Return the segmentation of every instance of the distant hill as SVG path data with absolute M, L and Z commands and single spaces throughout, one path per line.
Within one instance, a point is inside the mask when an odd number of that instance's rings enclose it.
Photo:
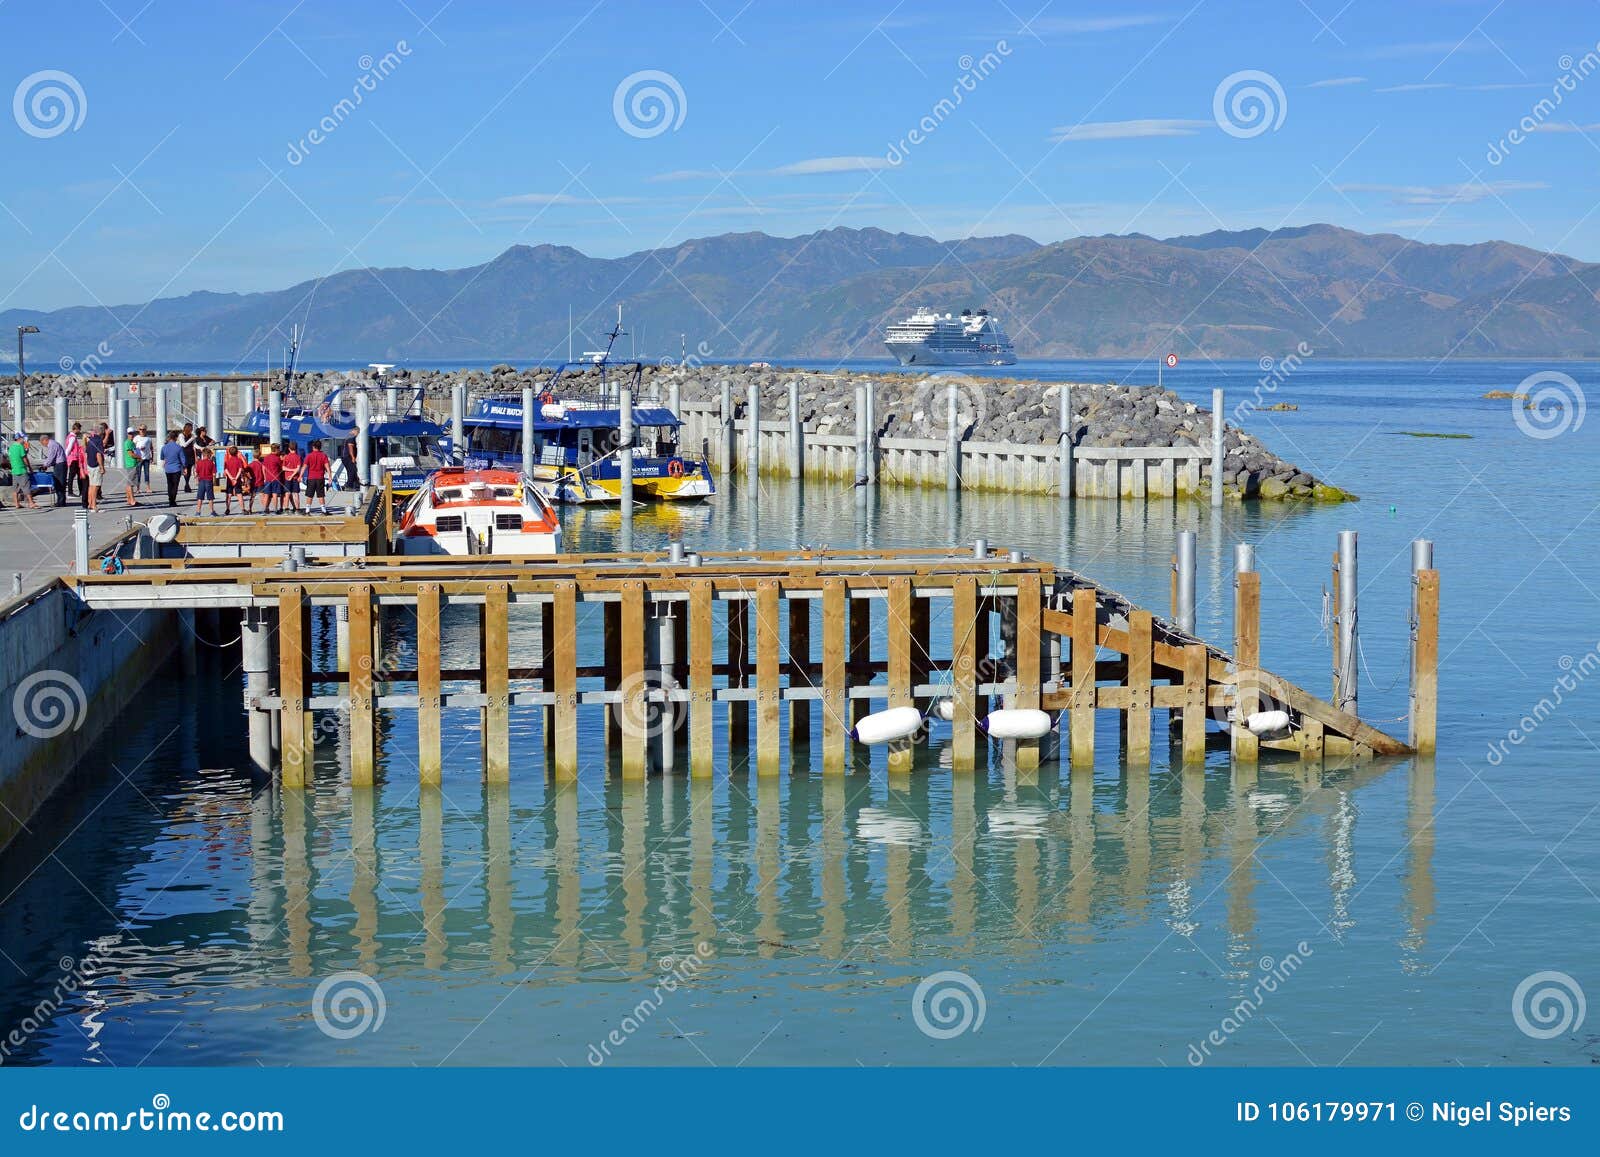
M 308 327 L 302 356 L 317 360 L 393 361 L 463 358 L 549 359 L 565 356 L 570 306 L 579 350 L 593 348 L 623 303 L 625 327 L 644 336 L 643 351 L 676 356 L 681 333 L 712 358 L 878 357 L 882 325 L 921 305 L 950 310 L 987 307 L 1001 316 L 1022 358 L 1143 356 L 1168 349 L 1218 358 L 1280 357 L 1303 342 L 1328 357 L 1600 356 L 1600 266 L 1497 241 L 1468 245 L 1433 245 L 1324 225 L 1156 239 L 1142 235 L 1083 237 L 1044 246 L 1016 234 L 950 242 L 874 229 L 837 228 L 790 239 L 755 233 L 725 234 L 611 259 L 591 258 L 565 245 L 514 246 L 484 265 L 454 270 L 354 269 L 271 293 L 197 293 L 140 305 L 0 313 L 0 334 L 27 322 L 42 329 L 29 343 L 30 360 L 42 370 L 64 356 L 80 360 L 105 342 L 112 362 L 221 361 L 255 367 L 280 351 L 293 322 Z

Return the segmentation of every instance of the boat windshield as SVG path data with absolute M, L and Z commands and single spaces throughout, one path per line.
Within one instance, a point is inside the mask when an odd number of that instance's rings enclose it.
M 376 440 L 380 457 L 410 457 L 419 461 L 434 456 L 434 439 L 428 436 L 414 435 L 405 436 L 387 435 Z

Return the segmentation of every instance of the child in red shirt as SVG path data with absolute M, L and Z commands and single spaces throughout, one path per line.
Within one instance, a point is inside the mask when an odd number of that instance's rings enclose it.
M 282 461 L 277 443 L 266 446 L 266 451 L 261 457 L 264 481 L 262 490 L 265 497 L 264 512 L 270 513 L 276 511 L 281 512 L 283 504 L 283 476 Z
M 217 474 L 217 465 L 214 453 L 208 448 L 197 451 L 194 469 L 194 475 L 197 482 L 196 514 L 200 514 L 201 505 L 207 506 L 209 515 L 215 515 L 214 491 Z
M 329 513 L 326 503 L 326 480 L 330 464 L 328 456 L 322 451 L 320 440 L 313 440 L 310 444 L 308 453 L 304 460 L 303 468 L 306 511 L 311 513 L 313 500 L 318 503 L 317 512 L 325 515 Z
M 283 477 L 284 504 L 290 510 L 298 512 L 300 505 L 299 497 L 301 486 L 302 461 L 293 443 L 286 445 L 281 461 Z
M 249 483 L 245 495 L 245 502 L 244 509 L 246 513 L 254 513 L 255 495 L 264 494 L 265 472 L 261 460 L 261 449 L 247 464 Z

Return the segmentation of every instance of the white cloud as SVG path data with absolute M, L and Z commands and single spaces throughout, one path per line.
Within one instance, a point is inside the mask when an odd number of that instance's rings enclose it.
M 1532 127 L 1528 131 L 1533 132 L 1556 133 L 1579 133 L 1600 132 L 1600 123 L 1580 124 L 1572 122 L 1546 122 Z
M 1488 182 L 1479 180 L 1432 186 L 1355 183 L 1336 186 L 1342 193 L 1384 193 L 1390 195 L 1390 203 L 1415 206 L 1428 205 L 1470 204 L 1506 193 L 1549 188 L 1545 182 L 1509 180 Z
M 763 175 L 781 176 L 822 174 L 879 170 L 889 168 L 889 162 L 881 156 L 833 156 L 813 158 L 780 166 L 766 171 Z
M 1403 93 L 1446 89 L 1454 87 L 1451 83 L 1440 82 L 1433 82 L 1429 83 L 1409 83 L 1379 88 L 1374 91 L 1380 93 Z
M 1167 118 L 1152 118 L 1110 122 L 1096 122 L 1058 127 L 1052 130 L 1049 139 L 1053 142 L 1085 141 L 1190 136 L 1205 127 L 1211 126 L 1213 122 L 1207 121 Z
M 1130 28 L 1165 23 L 1167 18 L 1152 14 L 1127 14 L 1096 17 L 1042 17 L 1027 22 L 1028 31 L 1042 35 L 1059 34 L 1085 34 L 1114 31 Z
M 1310 83 L 1305 87 L 1313 89 L 1338 87 L 1365 83 L 1367 78 L 1363 76 L 1345 76 L 1320 80 Z

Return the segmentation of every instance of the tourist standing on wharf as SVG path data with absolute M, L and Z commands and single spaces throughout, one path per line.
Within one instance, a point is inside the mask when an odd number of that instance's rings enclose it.
M 97 512 L 101 484 L 104 479 L 106 446 L 105 435 L 106 427 L 103 426 L 90 434 L 84 446 L 84 490 L 83 507 L 92 513 Z
M 141 493 L 148 496 L 152 493 L 151 478 L 151 469 L 155 451 L 155 446 L 146 426 L 141 425 L 134 440 L 136 463 L 136 482 Z
M 263 445 L 263 452 L 260 456 L 264 480 L 262 491 L 264 496 L 263 513 L 281 512 L 283 505 L 283 465 L 277 444 Z
M 73 423 L 66 442 L 67 480 L 67 492 L 70 497 L 75 489 L 85 500 L 87 506 L 87 470 L 84 440 L 81 423 Z
M 67 504 L 67 458 L 65 449 L 62 444 L 54 439 L 50 432 L 41 433 L 41 444 L 42 450 L 41 467 L 51 474 L 55 500 L 53 508 L 61 508 Z
M 183 485 L 185 493 L 191 492 L 191 478 L 195 457 L 194 447 L 195 433 L 193 423 L 185 422 L 177 437 L 177 442 L 183 455 L 184 463 L 182 474 Z
M 217 475 L 217 464 L 215 454 L 207 450 L 201 450 L 197 455 L 195 467 L 196 489 L 197 493 L 195 511 L 199 515 L 202 506 L 206 506 L 208 514 L 215 515 L 215 505 L 214 494 Z
M 135 431 L 133 427 L 127 427 L 121 446 L 121 453 L 117 460 L 120 466 L 127 507 L 137 506 L 135 491 L 138 467 L 138 458 L 135 440 Z
M 20 511 L 25 502 L 30 509 L 39 509 L 31 494 L 31 477 L 24 436 L 20 431 L 13 434 L 8 450 L 9 467 L 13 481 L 14 503 L 15 508 Z
M 286 509 L 297 513 L 301 507 L 299 497 L 301 486 L 302 462 L 294 443 L 290 442 L 286 447 L 281 459 L 283 478 L 284 498 L 279 509 Z
M 327 455 L 323 452 L 320 440 L 313 440 L 310 444 L 303 468 L 305 480 L 305 508 L 307 513 L 312 512 L 312 502 L 316 501 L 318 505 L 317 512 L 325 515 L 329 513 L 326 501 L 326 481 L 330 463 Z
M 236 496 L 240 500 L 241 512 L 247 512 L 249 469 L 237 445 L 230 443 L 227 447 L 222 465 L 225 515 L 233 514 L 232 506 Z
M 170 431 L 160 453 L 160 458 L 166 483 L 168 507 L 177 507 L 178 487 L 186 468 L 186 456 L 180 441 L 181 435 L 175 431 Z

